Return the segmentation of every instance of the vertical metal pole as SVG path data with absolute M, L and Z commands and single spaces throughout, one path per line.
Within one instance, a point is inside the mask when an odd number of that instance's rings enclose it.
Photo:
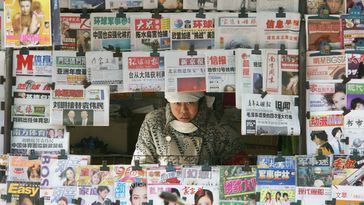
M 13 49 L 11 48 L 7 48 L 6 51 L 5 79 L 5 101 L 4 122 L 4 153 L 10 153 L 10 148 L 11 138 L 10 140 L 11 135 L 12 123 L 11 119 L 12 97 L 13 73 L 12 65 L 13 63 Z

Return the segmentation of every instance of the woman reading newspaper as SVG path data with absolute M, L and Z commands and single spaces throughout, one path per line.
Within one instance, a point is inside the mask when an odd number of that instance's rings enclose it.
M 155 110 L 146 115 L 141 127 L 133 158 L 133 160 L 138 160 L 142 163 L 154 163 L 167 164 L 168 160 L 176 164 L 202 164 L 207 161 L 211 164 L 220 164 L 231 158 L 240 151 L 242 151 L 242 144 L 239 140 L 238 135 L 227 123 L 219 122 L 212 109 L 214 98 L 206 96 L 202 92 L 190 93 L 185 92 L 183 93 L 165 93 L 165 97 L 168 102 L 165 107 Z

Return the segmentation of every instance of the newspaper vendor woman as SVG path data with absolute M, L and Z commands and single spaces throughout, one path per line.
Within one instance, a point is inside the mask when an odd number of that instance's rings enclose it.
M 165 93 L 165 97 L 168 102 L 165 107 L 155 110 L 147 114 L 141 127 L 133 158 L 133 160 L 138 160 L 142 163 L 158 163 L 163 165 L 170 161 L 176 164 L 203 164 L 206 160 L 211 164 L 218 164 L 223 163 L 242 150 L 242 143 L 239 142 L 240 135 L 235 131 L 226 123 L 219 122 L 212 109 L 211 109 L 214 99 L 213 97 L 205 96 L 203 92 L 189 93 Z

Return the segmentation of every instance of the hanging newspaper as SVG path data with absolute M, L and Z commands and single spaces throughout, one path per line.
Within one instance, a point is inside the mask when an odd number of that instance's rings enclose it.
M 56 85 L 83 85 L 86 79 L 86 60 L 85 56 L 77 56 L 77 52 L 75 51 L 53 51 L 53 59 L 54 65 L 52 78 L 52 82 L 56 83 Z
M 81 18 L 82 15 L 78 14 L 70 13 L 61 13 L 60 19 L 61 23 L 61 38 L 62 44 L 60 47 L 61 50 L 67 50 L 85 52 L 91 50 L 91 22 L 89 18 Z
M 5 183 L 6 183 L 8 171 L 6 170 L 8 170 L 9 156 L 10 155 L 0 155 L 0 186 L 4 184 Z M 4 193 L 2 192 L 1 191 L 2 187 L 1 189 L 0 187 L 0 193 Z M 1 200 L 0 203 L 1 205 Z
M 122 51 L 126 51 L 130 50 L 130 13 L 127 13 L 125 18 L 120 17 L 116 17 L 116 13 L 91 13 L 91 47 L 92 51 L 111 51 L 115 52 L 118 48 Z
M 342 15 L 340 16 L 341 22 L 340 20 L 341 26 L 341 31 L 340 29 L 341 37 L 341 47 L 345 49 L 346 50 L 355 50 L 355 45 L 356 39 L 360 39 L 364 38 L 364 29 L 363 31 L 364 24 L 364 20 L 363 16 L 359 15 L 350 14 L 348 15 Z
M 235 58 L 233 50 L 215 50 L 211 51 L 205 51 L 206 57 L 205 61 L 207 65 L 206 76 L 206 92 L 235 92 Z
M 4 31 L 5 31 L 5 47 L 29 47 L 50 46 L 52 45 L 52 41 L 51 37 L 52 33 L 51 28 L 51 10 L 50 12 L 51 4 L 50 0 L 38 0 L 36 1 L 5 1 L 4 14 L 4 19 L 6 19 Z
M 160 18 L 153 18 L 151 14 L 145 14 L 143 15 L 137 15 L 131 16 L 131 50 L 136 51 L 145 51 L 152 50 L 155 48 L 159 50 L 170 50 L 171 46 L 170 23 L 170 14 L 162 14 Z
M 65 127 L 51 127 L 47 125 L 45 126 L 31 126 L 30 127 L 28 123 L 26 127 L 16 127 L 12 129 L 11 136 L 11 148 L 10 153 L 13 155 L 29 155 L 31 150 L 34 150 L 36 155 L 41 156 L 39 155 L 47 153 L 50 154 L 60 154 L 62 149 L 68 153 L 69 149 L 69 133 L 65 131 Z
M 101 10 L 105 9 L 105 0 L 91 0 L 93 1 L 85 0 L 69 0 L 69 9 L 96 9 Z
M 11 198 L 11 202 L 7 204 L 17 205 L 24 204 L 39 204 L 39 196 L 40 192 L 39 183 L 37 182 L 20 182 L 8 181 L 7 184 L 7 193 L 10 198 Z
M 333 173 L 334 177 L 332 182 L 333 186 L 331 187 L 339 186 L 337 185 L 344 186 L 356 186 L 361 188 L 362 189 L 363 188 L 364 166 L 364 156 L 342 155 L 334 155 L 333 168 Z M 335 190 L 333 190 L 333 193 L 335 193 Z
M 77 166 L 84 166 L 90 164 L 90 156 L 84 155 L 67 155 L 66 158 L 68 159 L 59 159 L 59 155 L 55 155 L 43 154 L 41 157 L 41 181 L 40 185 L 42 188 L 53 188 L 65 186 L 76 186 L 76 170 Z
M 109 85 L 111 93 L 123 92 L 123 72 L 122 57 L 114 57 L 112 52 L 108 51 L 91 51 L 86 53 L 87 78 L 89 82 L 95 85 Z
M 344 123 L 344 119 L 342 111 L 334 111 L 330 112 L 320 112 L 310 113 L 310 117 L 307 121 L 307 134 L 306 138 L 307 150 L 307 154 L 319 154 L 319 149 L 323 155 L 338 154 L 344 154 L 346 146 L 343 140 L 345 138 L 343 130 Z
M 339 16 L 335 15 L 331 15 L 330 18 L 324 18 L 326 19 L 318 18 L 313 15 L 305 15 L 306 25 L 306 47 L 307 51 L 320 50 L 320 43 L 326 40 L 329 44 L 331 49 L 341 49 L 340 34 L 340 20 Z
M 326 80 L 341 79 L 345 75 L 346 65 L 346 56 L 343 49 L 342 50 L 334 51 L 329 55 L 325 55 L 323 56 L 314 51 L 308 52 L 306 56 L 306 76 L 307 80 Z
M 202 19 L 200 18 L 196 18 L 196 14 L 189 13 L 191 14 L 186 14 L 182 15 L 178 14 L 171 15 L 170 25 L 171 31 L 171 40 L 172 50 L 188 50 L 192 45 L 196 49 L 210 49 L 214 48 L 214 40 L 215 42 L 214 33 L 214 17 L 205 16 L 207 17 Z
M 255 194 L 256 186 L 256 167 L 232 166 L 220 166 L 220 203 L 225 205 L 244 204 L 255 204 L 256 200 L 256 192 Z
M 253 48 L 255 44 L 258 44 L 258 36 L 257 21 L 255 13 L 248 13 L 248 18 L 240 18 L 239 14 L 229 13 L 225 13 L 227 14 L 217 16 L 215 19 L 215 48 L 225 49 L 246 48 Z M 244 33 L 244 35 L 240 34 Z
M 280 162 L 276 162 L 277 156 L 263 155 L 259 155 L 257 159 L 257 176 L 256 181 L 257 185 L 295 185 L 296 176 L 296 162 L 294 157 L 284 156 L 284 161 Z
M 341 83 L 335 83 L 335 81 L 326 82 L 313 81 L 309 81 L 309 88 L 307 91 L 307 110 L 311 112 L 322 111 L 333 111 L 335 110 L 340 111 L 346 107 L 346 86 Z
M 364 84 L 362 80 L 352 80 L 346 85 L 347 103 L 346 108 L 349 110 L 364 110 Z
M 364 138 L 362 134 L 364 127 L 363 119 L 364 113 L 364 111 L 358 110 L 352 110 L 351 112 L 344 116 L 344 129 L 345 137 L 347 137 L 349 146 L 348 147 L 347 153 L 352 155 L 354 152 L 354 150 L 358 151 L 360 155 L 364 155 Z
M 123 53 L 123 79 L 125 91 L 132 92 L 163 92 L 165 85 L 165 61 L 164 52 L 160 52 L 158 56 L 151 56 L 150 52 L 130 52 L 126 53 Z
M 205 55 L 202 51 L 197 52 L 197 55 L 189 56 L 187 51 L 173 51 L 165 53 L 165 92 L 189 92 L 206 91 L 206 76 L 205 72 L 206 68 Z
M 183 9 L 183 0 L 163 0 L 159 1 L 153 0 L 143 0 L 143 9 L 155 9 L 157 8 L 163 10 L 167 9 L 171 9 L 175 10 L 176 9 L 180 10 Z
M 364 199 L 363 187 L 347 186 L 342 186 L 338 185 L 336 186 L 332 186 L 332 198 L 336 199 L 335 204 L 338 205 L 348 205 L 346 204 L 355 205 L 359 205 L 363 203 L 364 202 L 363 198 Z
M 280 7 L 284 9 L 284 12 L 300 12 L 298 11 L 299 5 L 299 0 L 289 0 L 291 1 L 283 0 L 257 0 L 257 4 L 256 8 L 257 12 L 266 11 L 271 11 L 278 12 L 278 11 Z
M 77 188 L 77 192 L 76 197 L 81 200 L 81 204 L 90 205 L 106 204 L 110 204 L 115 203 L 115 199 L 114 188 L 112 185 L 107 186 L 105 185 L 91 186 L 87 185 L 89 186 L 78 186 Z
M 26 156 L 9 156 L 9 168 L 8 181 L 25 182 L 40 182 L 40 174 L 41 176 L 40 168 L 41 170 L 40 164 L 40 160 L 36 159 L 32 160 L 30 159 Z
M 106 166 L 106 169 L 107 167 L 109 171 L 103 170 L 101 169 L 102 165 L 89 165 L 85 166 L 77 166 L 76 169 L 76 182 L 77 186 L 86 186 L 95 185 L 93 186 L 102 185 L 108 186 L 114 184 L 114 180 L 113 167 L 111 166 Z
M 331 157 L 323 157 L 322 159 L 316 156 L 310 155 L 296 156 L 297 164 L 297 186 L 302 187 L 331 187 L 332 183 L 332 169 L 331 167 L 332 161 Z M 310 195 L 310 192 L 302 192 L 306 195 Z M 328 191 L 322 190 L 318 193 L 323 193 Z
M 284 46 L 285 44 L 285 48 L 292 49 L 298 49 L 298 42 L 300 26 L 300 13 L 285 12 L 285 17 L 277 17 L 275 12 L 258 12 L 257 15 L 257 21 L 258 35 L 260 47 L 265 48 L 275 48 L 279 49 L 283 43 Z
M 296 187 L 296 201 L 300 201 L 302 205 L 303 204 L 325 205 L 327 204 L 326 201 L 332 201 L 332 195 L 331 186 L 330 188 L 312 187 Z
M 284 205 L 289 205 L 293 202 L 295 202 L 296 192 L 295 192 L 296 187 L 294 186 L 280 186 L 274 185 L 276 186 L 266 185 L 257 185 L 256 189 L 259 201 L 258 200 L 257 205 L 279 204 Z
M 143 0 L 105 0 L 105 5 L 106 9 L 117 9 L 122 8 L 126 9 L 133 8 L 139 8 L 143 7 Z
M 242 94 L 258 94 L 263 88 L 263 78 L 262 59 L 262 55 L 258 53 L 254 53 L 253 49 L 236 49 L 235 52 L 236 72 L 236 76 L 235 80 L 236 84 L 236 93 L 235 91 L 236 99 L 236 107 L 241 110 L 242 100 Z
M 14 99 L 14 104 L 12 110 L 12 121 L 18 126 L 24 126 L 26 127 L 30 125 L 28 124 L 39 124 L 48 125 L 50 121 L 49 116 L 50 118 L 49 101 L 50 100 L 44 100 L 26 99 L 22 99 L 16 98 L 18 99 Z
M 248 6 L 248 1 L 246 0 L 233 0 L 229 1 L 221 0 L 217 0 L 217 10 L 234 11 L 240 11 L 241 8 L 247 8 Z
M 44 200 L 44 205 L 63 205 L 72 204 L 72 200 L 77 198 L 76 197 L 77 191 L 77 187 L 75 186 L 58 186 L 56 187 L 50 188 L 46 188 L 42 187 L 40 190 L 40 197 L 45 199 Z
M 198 10 L 200 8 L 204 8 L 206 10 L 215 10 L 217 7 L 217 0 L 183 0 L 183 9 L 189 9 Z
M 299 61 L 298 50 L 288 49 L 286 55 L 278 54 L 278 50 L 274 49 L 267 49 L 263 51 L 263 60 L 262 64 L 263 70 L 263 90 L 267 91 L 270 94 L 294 95 L 298 95 L 298 88 L 299 82 L 298 70 L 299 66 L 298 61 Z
M 298 101 L 297 96 L 273 95 L 267 95 L 263 99 L 261 95 L 255 94 L 244 94 L 242 101 L 242 115 L 241 134 L 244 135 L 248 134 L 263 135 L 299 135 L 300 131 L 300 127 L 298 115 Z
M 185 185 L 190 185 L 211 186 L 219 186 L 219 180 L 217 180 L 220 176 L 220 168 L 216 166 L 210 167 L 212 169 L 209 171 L 205 171 L 203 170 L 203 166 L 184 166 L 182 169 L 182 184 Z
M 329 10 L 329 13 L 332 14 L 345 14 L 346 12 L 346 2 L 347 0 L 340 1 L 336 1 L 328 0 L 330 1 L 322 0 L 307 0 L 307 13 L 310 14 L 318 14 L 321 5 L 327 5 Z
M 50 108 L 51 124 L 53 125 L 76 126 L 109 126 L 109 86 L 104 86 L 92 85 L 86 89 L 82 86 L 57 86 L 52 93 L 51 100 L 51 110 Z
M 364 54 L 351 54 L 347 53 L 346 56 L 346 76 L 351 79 L 360 79 L 364 78 Z

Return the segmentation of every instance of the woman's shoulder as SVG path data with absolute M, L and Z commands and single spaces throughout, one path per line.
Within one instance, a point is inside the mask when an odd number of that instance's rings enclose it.
M 152 123 L 157 121 L 158 120 L 165 119 L 165 112 L 166 112 L 164 107 L 157 109 L 152 111 L 147 114 L 146 113 L 145 120 L 145 121 L 150 122 Z

